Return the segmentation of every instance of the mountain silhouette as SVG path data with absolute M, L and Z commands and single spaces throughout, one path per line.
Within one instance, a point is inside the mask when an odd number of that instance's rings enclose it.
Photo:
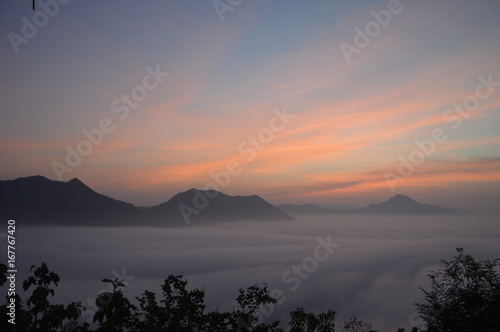
M 246 196 L 230 196 L 221 192 L 213 190 L 198 190 L 193 188 L 189 190 L 175 195 L 168 201 L 159 205 L 150 208 L 148 212 L 154 220 L 159 216 L 178 222 L 187 222 L 186 215 L 189 215 L 189 222 L 229 221 L 250 220 L 260 221 L 281 220 L 291 220 L 295 219 L 273 205 L 256 195 Z M 185 211 L 184 217 L 181 211 L 181 207 Z
M 422 204 L 407 196 L 398 194 L 386 201 L 378 204 L 371 204 L 364 208 L 348 209 L 340 209 L 326 208 L 311 204 L 295 205 L 291 204 L 279 205 L 280 209 L 293 216 L 306 215 L 319 215 L 342 214 L 402 214 L 411 215 L 434 214 L 449 214 L 458 213 L 457 210 L 446 209 L 435 205 Z
M 181 212 L 180 206 L 192 212 L 188 221 L 198 223 L 203 222 L 253 220 L 259 221 L 278 220 L 293 220 L 293 218 L 269 203 L 257 195 L 247 196 L 231 196 L 215 191 L 201 191 L 193 189 L 177 194 L 165 203 L 149 208 L 138 208 L 132 204 L 117 200 L 95 192 L 78 179 L 75 178 L 67 182 L 50 180 L 42 176 L 33 176 L 10 180 L 0 181 L 0 218 L 5 219 L 17 219 L 21 222 L 28 224 L 40 224 L 46 223 L 64 225 L 110 226 L 119 225 L 151 225 L 166 226 L 185 225 L 186 221 Z
M 290 204 L 283 204 L 278 206 L 281 210 L 291 215 L 325 215 L 342 213 L 342 211 L 337 209 L 321 207 L 317 205 L 313 204 L 302 204 L 298 205 Z
M 417 202 L 411 198 L 404 195 L 398 194 L 386 201 L 378 204 L 371 204 L 364 208 L 356 209 L 356 212 L 360 213 L 379 214 L 452 214 L 451 210 L 434 205 L 422 204 Z
M 66 182 L 50 180 L 42 176 L 32 176 L 12 180 L 0 181 L 0 214 L 5 218 L 17 219 L 27 223 L 42 223 L 65 224 L 69 225 L 78 224 L 97 225 L 105 219 L 107 224 L 121 224 L 132 223 L 138 216 L 136 206 L 97 193 L 76 178 Z

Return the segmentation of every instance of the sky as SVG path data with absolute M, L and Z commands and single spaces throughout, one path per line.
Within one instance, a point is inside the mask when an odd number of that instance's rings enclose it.
M 30 0 L 0 1 L 0 101 L 0 180 L 39 174 L 55 180 L 67 181 L 76 177 L 100 193 L 138 205 L 155 205 L 167 200 L 176 193 L 191 188 L 214 188 L 232 195 L 258 194 L 273 203 L 305 203 L 359 205 L 382 201 L 397 193 L 408 195 L 421 202 L 469 208 L 497 208 L 500 191 L 500 3 L 496 0 L 376 1 L 300 0 L 140 1 L 39 1 L 34 12 Z

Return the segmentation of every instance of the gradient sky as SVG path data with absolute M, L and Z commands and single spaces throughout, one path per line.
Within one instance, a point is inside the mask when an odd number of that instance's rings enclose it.
M 211 1 L 129 1 L 72 1 L 59 7 L 58 12 L 15 52 L 8 35 L 23 35 L 24 18 L 33 23 L 33 13 L 30 0 L 0 2 L 1 63 L 0 179 L 9 179 L 38 174 L 57 180 L 52 162 L 65 163 L 66 146 L 74 148 L 85 138 L 81 131 L 99 128 L 100 120 L 109 118 L 114 126 L 72 172 L 63 174 L 64 181 L 77 177 L 98 192 L 139 205 L 153 205 L 167 200 L 175 193 L 194 187 L 201 189 L 212 180 L 209 174 L 223 171 L 228 163 L 239 162 L 241 171 L 220 189 L 229 194 L 258 194 L 273 203 L 310 203 L 358 205 L 382 201 L 399 192 L 423 202 L 470 208 L 497 208 L 500 190 L 500 86 L 479 89 L 484 97 L 474 111 L 459 113 L 448 110 L 475 95 L 480 76 L 500 83 L 500 2 L 496 0 L 401 1 L 398 14 L 347 62 L 340 43 L 355 45 L 356 28 L 363 30 L 374 18 L 370 12 L 387 9 L 389 1 L 291 0 L 258 1 L 247 0 L 223 13 L 222 22 Z M 125 119 L 111 109 L 114 101 L 142 84 L 148 66 L 169 73 Z M 419 154 L 415 140 L 429 140 L 437 129 L 446 136 L 413 172 L 402 177 L 392 191 L 386 179 L 387 171 L 398 176 L 400 160 Z M 296 115 L 253 155 L 247 137 L 266 134 L 277 109 Z

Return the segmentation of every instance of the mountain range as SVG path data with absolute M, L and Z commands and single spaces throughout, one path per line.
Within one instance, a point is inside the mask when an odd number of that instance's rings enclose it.
M 115 225 L 148 225 L 171 226 L 202 222 L 252 220 L 258 221 L 279 220 L 293 220 L 295 219 L 257 195 L 247 196 L 230 196 L 217 191 L 205 191 L 193 189 L 177 194 L 167 201 L 159 205 L 147 208 L 141 208 L 97 193 L 76 178 L 66 182 L 50 180 L 42 176 L 32 176 L 12 180 L 0 181 L 0 217 L 4 219 L 17 219 L 29 224 L 37 224 L 44 223 L 68 225 L 110 226 Z
M 459 213 L 466 213 L 468 211 L 455 209 L 455 211 L 434 205 L 422 204 L 405 195 L 398 194 L 386 201 L 378 204 L 371 204 L 363 208 L 345 209 L 338 209 L 321 207 L 313 204 L 292 205 L 294 204 L 277 205 L 280 209 L 292 215 L 322 215 L 345 214 L 400 214 L 423 215 L 435 214 L 444 215 Z
M 312 204 L 295 205 L 289 204 L 274 206 L 257 195 L 245 196 L 231 196 L 215 190 L 198 190 L 193 188 L 175 195 L 167 201 L 156 206 L 145 208 L 140 208 L 128 203 L 111 198 L 96 192 L 76 178 L 66 182 L 50 180 L 42 176 L 32 176 L 0 181 L 0 219 L 16 219 L 27 224 L 42 224 L 108 226 L 118 225 L 139 226 L 145 225 L 166 226 L 177 226 L 189 224 L 204 224 L 219 221 L 237 221 L 248 220 L 259 221 L 282 220 L 295 220 L 292 216 L 309 215 L 360 214 L 410 214 L 414 215 L 437 214 L 444 215 L 458 213 L 435 205 L 421 204 L 404 195 L 397 195 L 382 203 L 369 205 L 363 208 L 351 209 L 338 209 L 322 207 Z

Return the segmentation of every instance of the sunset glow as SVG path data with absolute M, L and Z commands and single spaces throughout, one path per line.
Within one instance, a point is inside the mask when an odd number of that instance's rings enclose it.
M 399 193 L 448 206 L 495 208 L 500 192 L 500 19 L 499 1 L 437 1 L 401 1 L 398 14 L 348 62 L 339 45 L 343 42 L 354 45 L 356 30 L 374 19 L 370 13 L 388 8 L 388 1 L 343 2 L 339 1 L 247 1 L 225 14 L 222 22 L 210 1 L 145 2 L 127 1 L 116 4 L 70 2 L 27 43 L 19 44 L 17 54 L 8 38 L 2 38 L 2 78 L 0 92 L 2 103 L 0 127 L 1 179 L 9 179 L 37 174 L 66 181 L 77 177 L 98 192 L 138 205 L 154 205 L 192 187 L 202 189 L 230 166 L 237 169 L 226 184 L 218 185 L 221 191 L 235 195 L 258 194 L 274 203 L 362 204 L 382 200 Z M 31 4 L 17 1 L 0 4 L 0 25 L 5 36 L 10 32 L 21 34 L 23 16 L 31 18 Z M 72 151 L 92 149 L 75 168 L 67 165 L 68 146 Z M 402 159 L 419 158 L 418 153 L 425 158 L 403 176 L 400 171 Z M 82 131 L 100 130 L 102 137 L 94 133 L 95 144 Z M 148 24 L 133 18 L 146 12 L 149 16 Z M 437 129 L 443 142 L 429 143 Z M 58 173 L 53 163 L 69 166 Z M 428 154 L 415 141 L 427 143 Z M 389 173 L 400 177 L 390 185 Z

